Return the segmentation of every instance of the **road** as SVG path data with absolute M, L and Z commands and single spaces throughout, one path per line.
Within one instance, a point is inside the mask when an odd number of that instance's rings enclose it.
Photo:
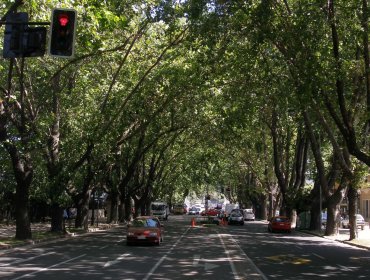
M 190 227 L 190 216 L 170 216 L 169 221 L 164 222 L 166 235 L 163 243 L 159 246 L 125 246 L 125 228 L 117 228 L 104 232 L 98 232 L 74 238 L 70 238 L 36 246 L 20 248 L 0 254 L 0 279 L 5 280 L 32 279 L 50 280 L 67 279 L 111 280 L 118 279 L 132 280 L 161 279 L 236 279 L 346 279 L 366 279 L 370 273 L 370 254 L 368 250 L 361 249 L 337 242 L 296 232 L 289 234 L 268 233 L 264 221 L 248 222 L 243 226 Z

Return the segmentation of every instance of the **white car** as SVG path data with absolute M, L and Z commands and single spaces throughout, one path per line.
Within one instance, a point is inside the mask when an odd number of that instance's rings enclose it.
M 237 211 L 233 211 L 228 218 L 228 225 L 236 224 L 240 225 L 244 225 L 244 218 L 242 213 Z
M 191 207 L 188 212 L 188 215 L 199 215 L 201 211 L 201 209 L 197 207 Z
M 253 211 L 253 209 L 243 209 L 243 212 L 244 220 L 249 221 L 254 221 L 255 219 L 255 215 Z
M 361 228 L 361 230 L 364 230 L 365 226 L 365 221 L 362 215 L 358 214 L 356 214 L 356 223 L 358 228 Z M 343 228 L 350 228 L 349 222 L 349 218 L 348 217 L 344 219 L 341 222 Z

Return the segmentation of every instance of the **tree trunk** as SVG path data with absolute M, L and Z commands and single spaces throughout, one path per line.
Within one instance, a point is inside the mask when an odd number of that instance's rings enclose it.
M 347 198 L 348 196 L 348 206 L 349 222 L 350 232 L 350 236 L 349 240 L 352 240 L 357 238 L 357 230 L 356 217 L 355 217 L 357 210 L 357 197 L 358 199 L 357 193 L 357 189 L 352 186 L 349 187 Z
M 78 228 L 82 228 L 86 230 L 88 230 L 88 223 L 89 203 L 91 191 L 92 190 L 89 190 L 82 193 L 77 196 L 77 202 L 75 203 L 77 208 L 77 213 L 75 221 L 75 227 Z
M 319 205 L 318 203 L 313 203 L 310 211 L 311 217 L 310 221 L 310 225 L 309 229 L 313 231 L 319 231 L 321 230 L 320 215 L 321 215 Z
M 15 238 L 22 240 L 27 239 L 31 239 L 32 237 L 30 218 L 29 207 L 29 190 L 32 182 L 33 176 L 33 169 L 32 165 L 28 156 L 21 157 L 18 150 L 16 146 L 6 142 L 5 141 L 4 145 L 8 152 L 11 158 L 14 173 L 17 185 L 16 187 L 15 202 L 16 234 Z
M 110 201 L 111 201 L 109 217 L 107 217 L 107 222 L 110 223 L 117 223 L 119 219 L 118 218 L 118 212 L 119 198 L 119 194 L 116 192 L 111 192 L 111 197 Z
M 62 232 L 66 229 L 64 227 L 63 214 L 63 210 L 58 203 L 53 203 L 51 206 L 51 232 Z
M 128 196 L 125 201 L 125 219 L 126 221 L 130 221 L 131 220 L 133 216 L 132 209 L 133 205 L 132 204 L 131 197 Z
M 329 204 L 328 202 L 327 209 L 327 220 L 326 224 L 325 235 L 330 236 L 335 234 L 336 232 L 335 228 L 336 224 L 336 218 L 335 220 L 337 213 L 337 205 L 335 204 Z
M 260 216 L 259 218 L 263 220 L 266 220 L 267 218 L 267 196 L 265 195 L 261 195 L 260 198 L 260 203 L 261 207 Z
M 315 231 L 321 231 L 321 227 L 322 227 L 321 222 L 320 215 L 321 217 L 320 209 L 323 207 L 320 207 L 320 203 L 322 203 L 322 201 L 320 201 L 320 194 L 319 196 L 320 191 L 320 187 L 321 187 L 319 182 L 315 182 L 314 187 L 314 188 L 311 193 L 312 201 L 310 211 L 310 224 L 309 229 Z
M 17 184 L 16 199 L 16 205 L 15 209 L 16 213 L 16 234 L 15 238 L 20 240 L 31 239 L 32 237 L 31 226 L 29 212 L 29 194 L 28 196 L 29 185 L 25 182 L 24 185 L 19 185 L 19 183 Z

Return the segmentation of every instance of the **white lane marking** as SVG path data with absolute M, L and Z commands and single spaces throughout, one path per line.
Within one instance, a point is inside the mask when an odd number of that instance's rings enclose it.
M 247 255 L 233 237 L 230 234 L 230 237 L 229 237 L 234 244 L 238 247 L 240 253 L 247 262 L 248 260 L 249 265 L 251 265 L 259 274 L 263 280 L 269 280 Z M 228 261 L 229 259 L 230 266 L 234 276 L 234 279 L 239 280 L 245 279 L 241 277 L 238 274 L 234 264 L 230 256 L 230 254 L 229 250 L 227 250 L 226 246 L 222 238 L 222 234 L 218 234 L 225 251 L 227 255 Z
M 78 256 L 74 258 L 67 260 L 63 262 L 58 263 L 54 265 L 41 269 L 31 273 L 20 276 L 16 278 L 11 279 L 13 280 L 16 280 L 21 279 L 27 277 L 29 277 L 41 272 L 49 270 L 51 268 L 57 267 L 58 266 L 72 261 L 85 256 L 87 254 L 83 254 L 83 255 Z
M 172 245 L 172 246 L 166 254 L 162 256 L 162 257 L 154 266 L 148 273 L 143 280 L 147 280 L 152 276 L 155 271 L 161 264 L 165 259 L 173 250 L 182 239 L 187 233 L 189 231 L 190 227 L 188 227 L 184 233 L 182 235 L 176 242 L 176 243 Z
M 226 246 L 222 237 L 221 234 L 218 234 L 219 238 L 220 239 L 228 260 L 233 274 L 234 275 L 234 279 L 238 280 L 242 279 L 239 277 L 234 264 L 232 260 L 231 259 L 230 255 L 229 250 L 227 250 Z
M 325 258 L 324 257 L 317 254 L 313 253 L 313 255 L 321 259 L 325 260 Z
M 269 279 L 263 274 L 263 273 L 255 264 L 248 256 L 240 246 L 234 238 L 234 237 L 231 236 L 231 240 L 235 243 L 236 246 L 238 246 L 239 250 L 243 256 L 250 264 L 260 275 L 262 279 L 267 280 Z
M 123 254 L 114 260 L 112 261 L 108 261 L 108 262 L 104 264 L 104 268 L 118 263 L 126 257 L 131 255 L 127 253 L 125 254 Z
M 3 264 L 0 264 L 0 267 L 3 267 L 12 265 L 21 263 L 25 262 L 41 257 L 45 256 L 56 253 L 54 252 L 49 252 L 44 254 L 43 254 L 32 257 L 31 257 L 24 259 L 16 260 L 12 262 Z
M 211 270 L 216 268 L 220 266 L 215 264 L 209 263 L 209 260 L 203 259 L 201 259 L 200 255 L 194 255 L 193 260 L 193 266 L 196 267 L 200 267 L 205 269 L 206 270 Z M 203 264 L 199 264 L 200 260 L 202 263 Z
M 193 266 L 197 266 L 199 263 L 200 259 L 200 255 L 194 255 L 193 262 Z

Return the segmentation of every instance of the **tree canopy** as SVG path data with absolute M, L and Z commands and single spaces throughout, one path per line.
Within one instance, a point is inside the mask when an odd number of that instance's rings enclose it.
M 49 21 L 52 7 L 75 8 L 78 15 L 75 57 L 68 60 L 49 56 L 0 60 L 0 134 L 1 148 L 0 199 L 8 202 L 14 200 L 18 238 L 30 238 L 30 200 L 42 201 L 51 206 L 53 230 L 61 230 L 61 210 L 73 204 L 78 210 L 77 226 L 87 226 L 88 203 L 92 193 L 98 190 L 108 193 L 114 207 L 120 207 L 119 216 L 110 219 L 125 219 L 130 215 L 131 201 L 144 212 L 154 199 L 164 198 L 173 203 L 184 198 L 190 192 L 203 193 L 210 187 L 215 190 L 231 189 L 223 195 L 242 204 L 251 204 L 260 209 L 269 209 L 269 216 L 278 206 L 288 214 L 316 208 L 320 188 L 324 195 L 324 205 L 336 210 L 345 193 L 355 193 L 370 164 L 370 86 L 368 24 L 368 1 L 315 1 L 311 0 L 293 1 L 163 0 L 99 1 L 50 1 L 17 1 L 17 10 L 27 12 L 32 21 Z M 4 16 L 13 3 L 6 0 L 0 11 Z

